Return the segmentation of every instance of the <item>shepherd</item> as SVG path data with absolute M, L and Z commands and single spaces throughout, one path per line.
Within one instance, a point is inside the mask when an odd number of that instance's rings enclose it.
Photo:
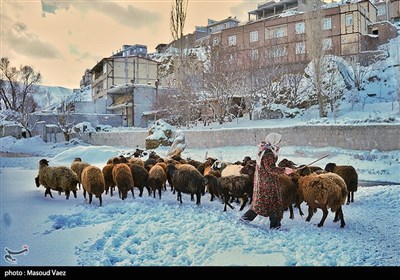
M 256 159 L 256 167 L 254 179 L 254 188 L 251 207 L 239 220 L 246 223 L 255 219 L 257 215 L 269 217 L 270 223 L 270 229 L 279 229 L 281 225 L 281 220 L 283 216 L 283 205 L 281 193 L 278 184 L 278 174 L 289 174 L 293 172 L 293 169 L 286 167 L 280 167 L 276 166 L 282 136 L 277 133 L 271 133 L 266 136 L 265 140 L 260 143 L 258 147 L 258 151 Z

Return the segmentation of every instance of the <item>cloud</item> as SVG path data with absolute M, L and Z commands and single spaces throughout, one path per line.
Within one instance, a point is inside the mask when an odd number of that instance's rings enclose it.
M 58 10 L 66 9 L 67 10 L 72 7 L 82 13 L 85 13 L 89 11 L 96 11 L 111 18 L 115 21 L 125 26 L 137 29 L 150 26 L 161 22 L 162 18 L 160 14 L 155 12 L 149 11 L 135 7 L 132 5 L 122 6 L 113 2 L 94 2 L 71 1 L 65 1 L 55 2 L 47 0 L 42 0 L 42 12 L 44 17 L 46 13 L 56 14 Z
M 77 45 L 69 45 L 69 52 L 78 59 L 75 60 L 82 62 L 80 61 L 87 60 L 93 60 L 95 61 L 100 59 L 102 58 L 94 55 L 93 55 L 87 51 L 82 53 Z
M 230 8 L 230 12 L 235 15 L 238 15 L 238 18 L 241 20 L 246 20 L 247 22 L 247 13 L 250 11 L 257 9 L 257 5 L 263 1 L 258 2 L 253 0 L 242 0 L 242 2 L 236 5 L 235 5 Z
M 56 59 L 63 58 L 62 54 L 58 50 L 55 46 L 48 42 L 43 41 L 35 34 L 27 32 L 27 27 L 24 23 L 16 22 L 11 27 L 8 31 L 4 33 L 5 38 L 8 43 L 9 47 L 15 51 L 20 54 L 37 58 L 42 59 Z

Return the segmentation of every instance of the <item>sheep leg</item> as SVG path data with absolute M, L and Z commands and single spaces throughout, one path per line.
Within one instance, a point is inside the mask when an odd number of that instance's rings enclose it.
M 229 202 L 230 198 L 230 196 L 228 195 L 224 197 L 225 201 L 225 204 L 224 211 L 226 211 L 226 206 L 228 206 L 232 209 L 234 209 L 234 205 L 233 207 Z
M 241 198 L 240 197 L 241 202 L 241 206 L 239 210 L 240 211 L 242 211 L 244 208 L 248 200 L 246 195 L 245 197 Z
M 86 200 L 86 190 L 84 189 L 83 191 L 83 195 Z
M 351 192 L 348 192 L 347 199 L 347 200 L 346 204 L 349 205 L 350 204 L 351 196 Z
M 161 186 L 158 190 L 159 194 L 159 199 L 161 199 L 161 196 L 162 188 Z
M 344 217 L 342 207 L 340 206 L 338 210 L 335 212 L 338 213 L 339 218 L 341 222 L 340 228 L 341 227 L 342 229 L 345 225 Z
M 93 203 L 92 202 L 92 198 L 93 196 L 90 192 L 89 195 L 89 204 Z
M 35 177 L 35 183 L 38 188 L 40 185 L 39 177 L 37 177 L 39 176 Z
M 318 223 L 318 227 L 322 227 L 326 218 L 328 214 L 328 209 L 327 211 L 326 207 L 321 208 L 322 212 L 323 210 L 323 215 L 319 224 Z
M 308 206 L 308 215 L 306 219 L 306 220 L 308 223 L 311 219 L 314 213 L 314 209 L 310 206 Z
M 180 191 L 178 191 L 177 194 L 177 199 L 181 204 L 182 202 L 182 195 Z
M 77 199 L 77 193 L 75 189 L 74 191 L 72 191 L 75 199 L 76 197 Z
M 351 194 L 351 202 L 354 202 L 354 191 L 352 191 Z
M 198 193 L 196 195 L 196 205 L 200 205 L 201 199 L 201 195 L 202 194 Z
M 99 205 L 102 206 L 102 196 L 100 194 L 99 199 Z
M 191 193 L 191 201 L 194 201 L 194 195 L 195 194 Z
M 67 201 L 68 200 L 70 195 L 70 191 L 68 190 L 65 191 L 66 197 Z M 59 191 L 59 193 L 60 193 L 60 192 Z
M 46 197 L 48 193 L 52 199 L 53 198 L 50 188 L 46 188 L 45 191 L 45 197 Z
M 143 191 L 143 187 L 140 188 L 139 186 L 139 197 L 142 197 Z
M 301 217 L 305 214 L 303 213 L 301 207 L 301 203 L 297 202 L 295 203 L 295 207 L 299 209 L 299 213 Z
M 135 198 L 134 193 L 134 189 L 132 187 L 131 191 L 133 198 Z
M 150 197 L 151 196 L 151 192 L 150 187 L 146 186 L 146 188 L 148 192 L 148 196 Z
M 289 218 L 293 220 L 294 218 L 294 214 L 293 207 L 294 206 L 290 205 L 289 206 L 290 217 Z

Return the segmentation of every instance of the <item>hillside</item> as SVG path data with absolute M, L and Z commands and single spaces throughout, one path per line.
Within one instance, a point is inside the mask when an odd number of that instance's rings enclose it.
M 39 85 L 37 86 L 38 90 L 35 94 L 34 97 L 35 100 L 42 109 L 51 109 L 58 106 L 60 104 L 72 95 L 72 89 L 64 88 L 66 87 L 52 86 Z

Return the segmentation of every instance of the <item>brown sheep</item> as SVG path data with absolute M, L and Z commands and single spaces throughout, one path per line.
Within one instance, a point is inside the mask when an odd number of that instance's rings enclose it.
M 127 163 L 128 161 L 124 156 L 120 155 L 121 156 L 110 158 L 106 163 L 106 164 L 115 163 L 113 164 L 122 163 Z
M 39 162 L 39 173 L 35 180 L 37 188 L 42 185 L 46 188 L 45 193 L 46 197 L 48 193 L 52 199 L 51 189 L 58 191 L 60 193 L 65 191 L 66 199 L 69 199 L 70 194 L 71 190 L 75 198 L 77 197 L 76 191 L 77 189 L 77 185 L 79 181 L 76 173 L 69 168 L 70 167 L 63 166 L 49 167 L 49 162 L 45 159 L 41 159 Z
M 89 194 L 89 204 L 91 204 L 93 195 L 95 195 L 95 197 L 99 198 L 99 205 L 102 206 L 102 195 L 105 189 L 105 183 L 103 175 L 101 169 L 95 166 L 88 166 L 82 170 L 81 180 L 82 180 L 84 198 L 86 199 L 86 192 L 90 193 Z
M 343 189 L 340 185 L 344 185 L 344 181 L 339 185 L 335 182 L 335 180 L 344 180 L 338 176 L 334 181 L 330 178 L 323 175 L 325 174 L 318 175 L 313 173 L 299 178 L 298 183 L 303 196 L 308 205 L 308 215 L 305 221 L 310 221 L 310 220 L 314 213 L 314 209 L 319 208 L 323 211 L 323 215 L 317 227 L 322 227 L 327 216 L 329 209 L 336 214 L 341 223 L 341 227 L 345 227 L 344 214 L 343 216 L 342 205 L 345 203 L 347 195 L 347 189 Z
M 289 209 L 290 214 L 289 218 L 293 220 L 294 218 L 293 208 L 293 204 L 296 204 L 296 200 L 298 191 L 298 185 L 293 181 L 291 176 L 284 174 L 279 174 L 278 177 L 278 183 L 281 193 L 283 205 L 283 209 Z M 303 214 L 300 210 L 300 215 L 304 215 Z
M 201 196 L 205 194 L 205 181 L 203 175 L 193 166 L 189 164 L 179 164 L 173 172 L 172 176 L 172 180 L 173 186 L 177 193 L 177 200 L 182 204 L 182 193 L 191 194 L 191 200 L 194 200 L 194 195 L 196 195 L 196 204 L 200 206 L 201 200 Z
M 107 163 L 104 167 L 103 165 L 102 171 L 105 182 L 105 193 L 108 194 L 109 189 L 110 191 L 110 196 L 113 196 L 113 190 L 115 189 L 116 183 L 115 183 L 113 178 L 112 171 L 114 167 L 114 164 L 112 163 L 108 164 Z
M 148 182 L 150 189 L 153 193 L 153 195 L 154 199 L 156 195 L 156 191 L 158 190 L 159 195 L 159 199 L 161 199 L 161 194 L 162 190 L 166 188 L 167 175 L 162 166 L 158 164 L 154 164 L 149 171 L 149 177 Z
M 229 176 L 222 176 L 217 179 L 220 185 L 220 191 L 222 195 L 225 205 L 223 211 L 226 211 L 226 205 L 233 209 L 235 208 L 229 203 L 230 198 L 239 198 L 240 202 L 240 207 L 239 211 L 243 210 L 248 200 L 249 195 L 253 190 L 253 183 L 249 175 L 231 175 Z
M 144 187 L 148 190 L 149 197 L 151 195 L 151 191 L 149 185 L 148 186 L 149 173 L 144 167 L 134 163 L 135 164 L 130 164 L 130 167 L 134 183 L 134 186 L 138 188 L 139 190 L 139 197 L 142 197 Z
M 144 167 L 144 162 L 141 158 L 135 157 L 130 159 L 129 158 L 128 164 L 134 164 Z
M 78 185 L 79 189 L 81 189 L 81 175 L 82 171 L 84 168 L 89 166 L 90 164 L 86 162 L 82 162 L 82 159 L 79 157 L 78 157 L 74 159 L 74 160 L 71 164 L 70 168 L 77 174 L 79 182 Z
M 134 193 L 133 189 L 134 187 L 134 183 L 131 171 L 129 166 L 125 163 L 117 163 L 112 170 L 112 173 L 113 179 L 117 186 L 118 187 L 119 197 L 123 200 L 127 198 L 127 194 L 130 189 L 132 193 L 133 198 L 134 197 Z
M 348 204 L 354 202 L 354 193 L 357 191 L 358 187 L 358 175 L 354 167 L 352 166 L 345 165 L 341 165 L 339 166 L 334 163 L 328 163 L 325 167 L 325 171 L 332 172 L 337 174 L 343 178 L 346 184 L 348 192 L 347 203 Z

